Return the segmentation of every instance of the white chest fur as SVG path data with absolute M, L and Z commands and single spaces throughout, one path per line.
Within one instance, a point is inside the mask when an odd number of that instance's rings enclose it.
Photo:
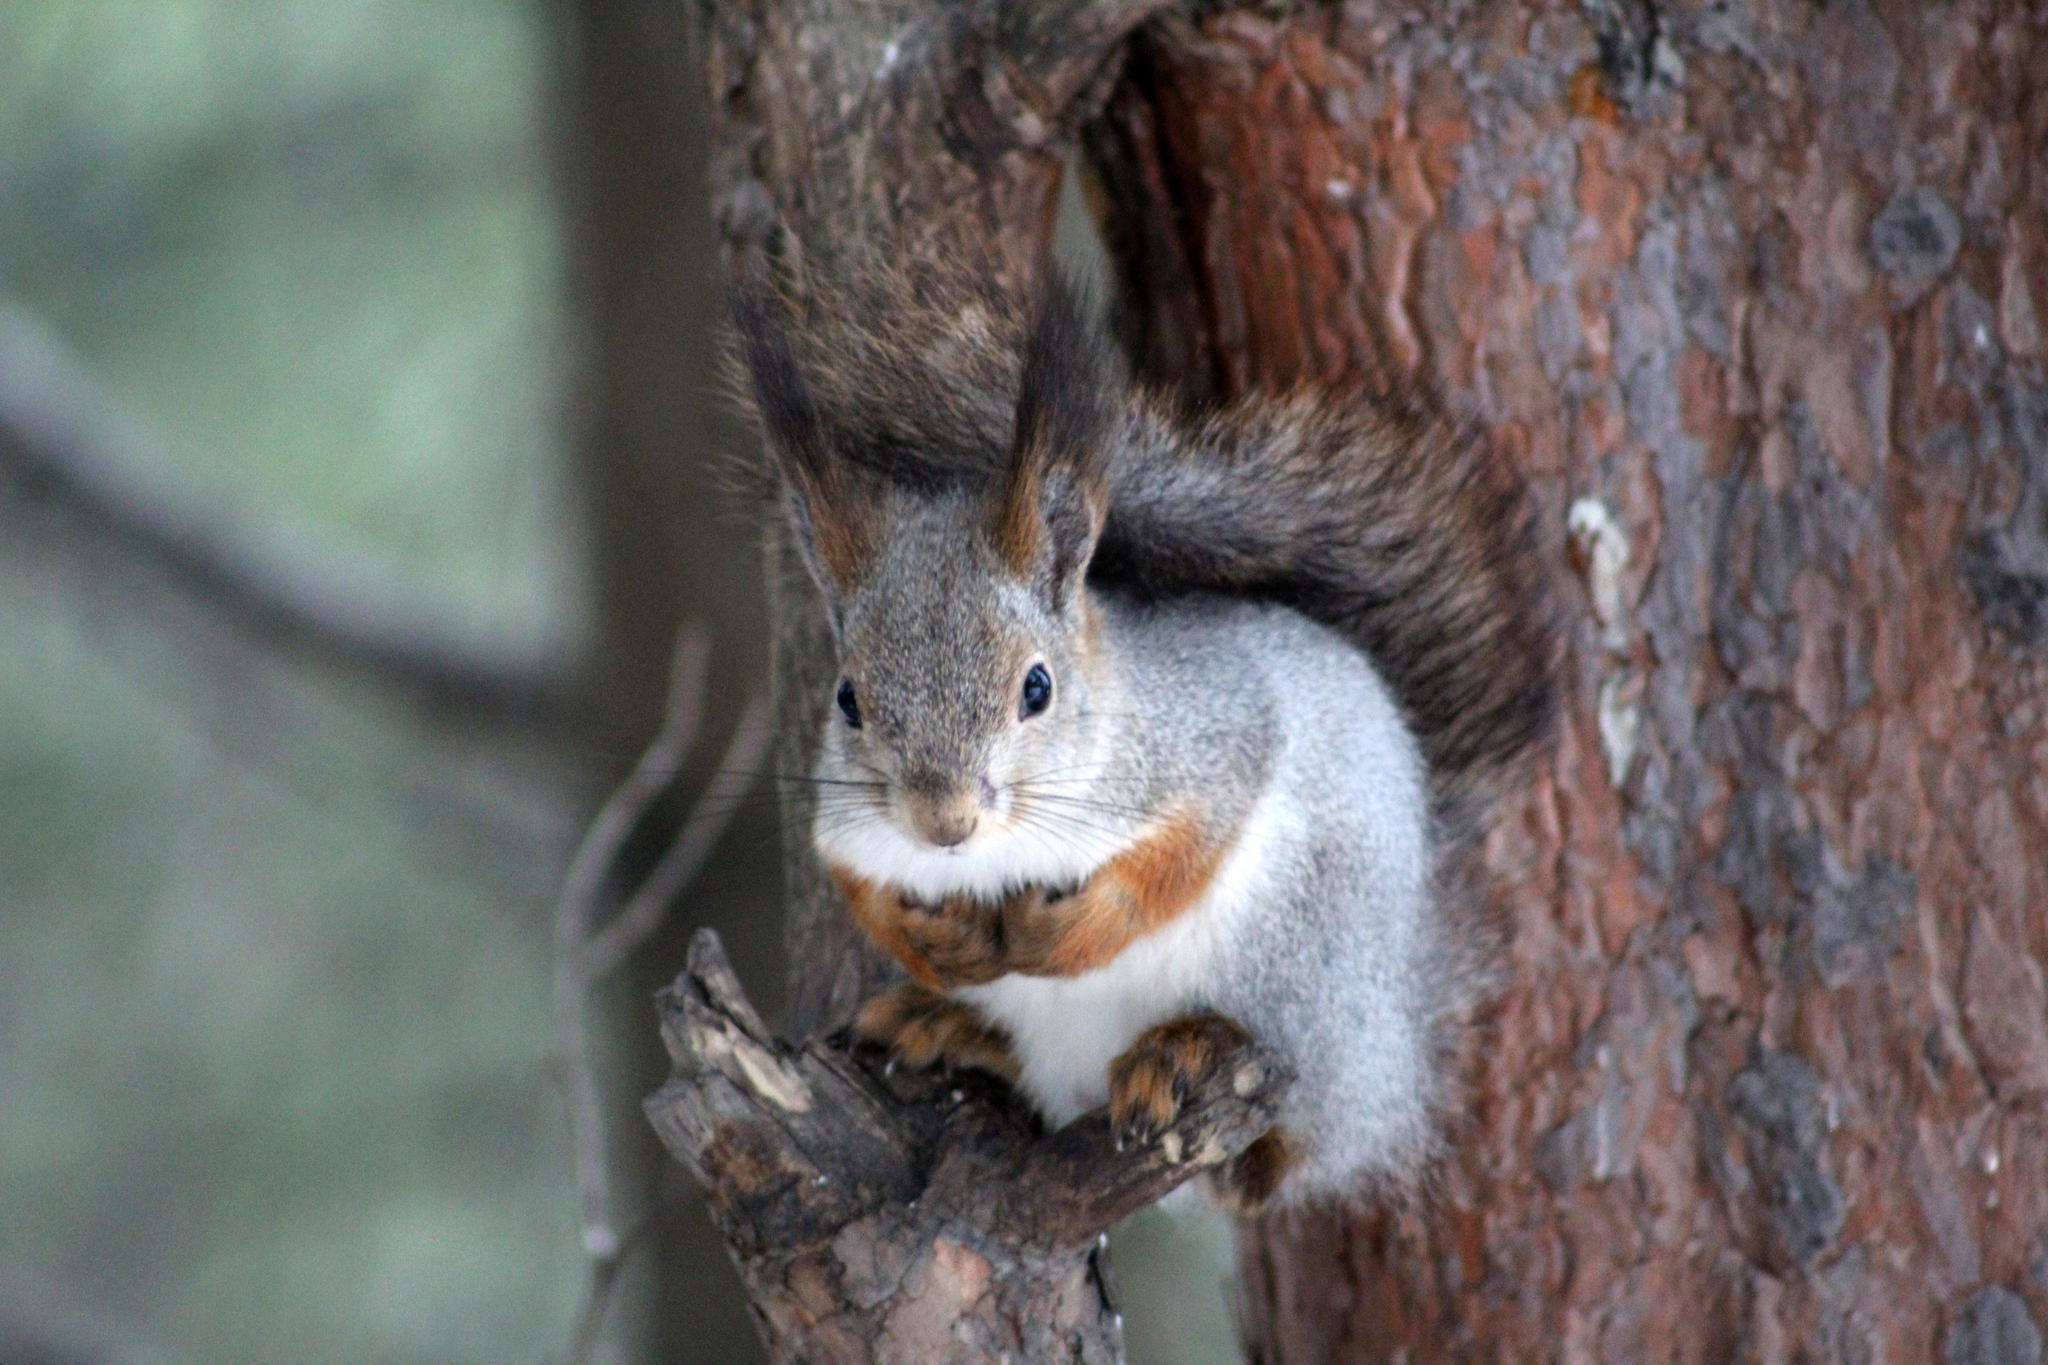
M 901 831 L 891 821 L 866 815 L 850 819 L 820 819 L 815 830 L 816 846 L 824 859 L 876 881 L 933 901 L 961 893 L 992 900 L 1028 885 L 1074 886 L 1133 843 L 1140 830 L 1120 824 L 1083 828 L 1063 821 L 1050 838 L 1045 831 L 1030 828 L 978 830 L 967 842 L 954 848 L 936 848 Z
M 1220 871 L 1198 903 L 1161 929 L 1133 943 L 1105 966 L 1071 979 L 1009 975 L 982 986 L 961 988 L 953 993 L 1008 1030 L 1023 1070 L 1019 1083 L 1051 1124 L 1061 1125 L 1106 1102 L 1108 1065 L 1146 1029 L 1209 1003 L 1209 993 L 1251 907 L 1265 892 L 1273 837 L 1294 818 L 1284 798 L 1270 791 L 1256 806 Z

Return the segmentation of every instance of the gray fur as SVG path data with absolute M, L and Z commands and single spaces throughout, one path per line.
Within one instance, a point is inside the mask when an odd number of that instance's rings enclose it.
M 1061 607 L 1005 573 L 983 535 L 978 500 L 960 491 L 929 496 L 900 492 L 883 513 L 889 532 L 868 576 L 840 604 L 844 669 L 860 698 L 861 726 L 834 715 L 821 744 L 819 841 L 833 859 L 933 898 L 965 890 L 990 895 L 1031 882 L 1080 881 L 1156 813 L 1194 806 L 1236 849 L 1202 903 L 1107 967 L 1075 979 L 1013 977 L 958 993 L 1007 1029 L 1024 1067 L 1023 1087 L 1058 1121 L 1105 1098 L 1108 1062 L 1147 1027 L 1206 1009 L 1236 1018 L 1300 1072 L 1282 1121 L 1307 1158 L 1282 1189 L 1290 1199 L 1340 1191 L 1362 1178 L 1401 1179 L 1427 1151 L 1442 1080 L 1435 1053 L 1458 992 L 1433 898 L 1428 788 L 1421 756 L 1394 700 L 1363 655 L 1333 632 L 1284 607 L 1197 595 L 1157 601 L 1097 588 Z M 968 793 L 983 811 L 1005 813 L 1014 829 L 983 849 L 935 850 L 899 865 L 917 845 L 915 804 L 933 794 Z M 1017 717 L 1018 679 L 1041 659 L 1056 677 L 1055 708 L 1029 720 Z
M 1125 988 L 1132 1014 L 1089 1021 L 1110 1056 L 1146 1025 L 1209 1009 L 1233 1018 L 1288 1060 L 1299 1076 L 1280 1118 L 1307 1158 L 1282 1189 L 1290 1199 L 1340 1192 L 1363 1179 L 1400 1180 L 1412 1174 L 1430 1148 L 1444 1076 L 1435 1053 L 1456 993 L 1432 899 L 1426 781 L 1419 753 L 1389 693 L 1364 659 L 1338 636 L 1285 608 L 1204 597 L 1153 604 L 1104 597 L 1105 646 L 1130 688 L 1124 695 L 1118 747 L 1096 790 L 1155 809 L 1194 791 L 1230 826 L 1248 828 L 1239 855 L 1182 929 L 1187 940 L 1212 939 Z M 1031 1079 L 1034 1046 L 1072 1046 L 1070 1039 L 1040 1038 L 1027 1014 L 1078 1008 L 1100 989 L 1086 978 L 965 991 L 1009 1029 Z

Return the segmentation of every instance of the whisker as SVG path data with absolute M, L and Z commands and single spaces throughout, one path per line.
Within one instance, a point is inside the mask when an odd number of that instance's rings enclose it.
M 1043 828 L 1049 830 L 1059 829 L 1097 834 L 1116 835 L 1122 833 L 1121 828 L 1067 812 L 1051 811 L 1042 811 L 1019 821 L 1013 828 Z
M 1142 819 L 1152 813 L 1142 807 L 1058 793 L 1042 792 L 1021 788 L 1012 788 L 1021 796 L 1033 803 L 1049 807 L 1063 807 Z
M 737 770 L 725 770 L 725 775 L 793 784 L 803 786 L 832 787 L 849 787 L 865 789 L 876 789 L 887 786 L 886 782 L 879 779 L 870 781 L 830 778 L 769 771 L 748 772 Z

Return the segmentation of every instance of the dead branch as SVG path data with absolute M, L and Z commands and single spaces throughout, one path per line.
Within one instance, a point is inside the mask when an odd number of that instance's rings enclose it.
M 585 980 L 593 984 L 611 972 L 659 928 L 671 907 L 696 874 L 756 776 L 756 769 L 768 742 L 766 697 L 758 694 L 748 701 L 719 765 L 672 844 L 622 910 L 589 940 L 584 951 Z
M 590 1358 L 618 1275 L 642 1227 L 621 1232 L 617 1226 L 603 1103 L 589 1053 L 590 990 L 657 930 L 722 833 L 751 779 L 765 741 L 766 698 L 752 698 L 711 780 L 681 824 L 667 852 L 611 921 L 599 927 L 598 914 L 626 841 L 672 782 L 699 737 L 710 645 L 705 631 L 689 623 L 678 632 L 663 723 L 634 768 L 595 816 L 566 873 L 555 917 L 555 1000 L 558 1050 L 569 1095 L 575 1144 L 582 1243 L 589 1263 L 589 1284 L 567 1360 L 573 1365 Z
M 1115 1222 L 1235 1155 L 1270 1127 L 1290 1077 L 1271 1055 L 1253 1046 L 1187 1101 L 1177 1121 L 1156 1139 L 1120 1150 L 1099 1113 L 1047 1135 L 1002 1084 L 975 1074 L 881 1073 L 830 1040 L 792 1047 L 772 1037 L 747 1000 L 712 930 L 698 932 L 684 974 L 658 997 L 663 1037 L 677 1068 L 675 1078 L 646 1104 L 648 1115 L 670 1150 L 700 1181 L 758 1314 L 773 1361 L 827 1365 L 875 1362 L 1120 1361 L 1120 1324 L 1104 1278 L 1102 1234 Z

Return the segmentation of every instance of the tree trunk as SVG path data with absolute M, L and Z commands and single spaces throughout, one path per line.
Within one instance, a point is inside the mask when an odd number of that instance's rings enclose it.
M 2038 640 L 2048 621 L 2048 415 L 2041 322 L 2048 304 L 2048 28 L 2025 5 L 1610 4 L 1373 6 L 1154 24 L 1095 144 L 1116 185 L 1122 240 L 1173 223 L 1177 266 L 1133 272 L 1165 317 L 1184 316 L 1193 280 L 1213 359 L 1160 377 L 1219 394 L 1395 366 L 1420 372 L 1524 468 L 1539 501 L 1569 633 L 1568 716 L 1550 772 L 1492 840 L 1512 924 L 1509 975 L 1454 1157 L 1427 1207 L 1275 1217 L 1241 1243 L 1254 1354 L 1261 1360 L 1919 1360 L 2036 1362 L 2048 1301 L 2048 738 Z
M 1510 931 L 1504 978 L 1451 1157 L 1428 1197 L 1407 1207 L 1277 1215 L 1241 1239 L 1250 1350 L 1261 1361 L 1853 1359 L 2037 1365 L 2048 1296 L 2048 724 L 2038 639 L 2048 632 L 2048 26 L 2023 3 L 1381 3 L 1152 21 L 1088 140 L 1142 370 L 1196 400 L 1321 378 L 1419 376 L 1486 429 L 1534 490 L 1567 640 L 1567 712 L 1552 762 L 1487 843 Z M 1062 142 L 1096 106 L 1110 45 L 1151 6 L 718 4 L 709 11 L 720 225 L 743 262 L 785 229 L 814 255 L 850 238 L 986 243 L 1020 284 L 1048 227 Z M 796 845 L 794 1031 L 843 1022 L 878 971 Z M 805 769 L 831 669 L 805 583 L 782 547 L 774 585 L 785 768 Z

